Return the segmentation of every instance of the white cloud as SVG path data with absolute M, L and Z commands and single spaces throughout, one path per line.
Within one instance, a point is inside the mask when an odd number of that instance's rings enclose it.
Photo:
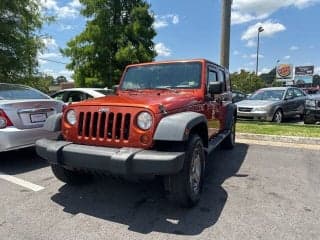
M 258 54 L 252 54 L 251 53 L 250 58 L 256 59 L 257 55 Z M 264 55 L 260 54 L 259 55 L 259 59 L 264 58 Z
M 291 45 L 290 50 L 293 51 L 299 50 L 299 47 L 297 46 L 292 46 Z
M 40 0 L 40 3 L 41 7 L 42 7 L 49 10 L 56 10 L 58 9 L 58 5 L 56 1 L 54 0 Z
M 244 40 L 249 40 L 257 37 L 257 29 L 262 26 L 264 29 L 264 31 L 260 33 L 260 35 L 266 37 L 270 37 L 279 32 L 285 31 L 286 29 L 287 28 L 283 25 L 279 23 L 273 22 L 270 20 L 268 20 L 264 22 L 259 22 L 253 25 L 248 27 L 247 29 L 242 35 L 241 39 Z
M 172 52 L 170 52 L 172 51 L 163 44 L 165 43 L 158 43 L 155 45 L 155 49 L 158 55 L 158 56 L 162 57 L 166 57 L 170 56 Z
M 169 24 L 173 24 L 175 25 L 179 24 L 180 20 L 179 15 L 175 14 L 168 14 L 166 15 L 161 15 L 163 16 L 157 15 L 155 15 L 155 21 L 153 25 L 155 29 L 163 28 L 169 26 Z
M 54 38 L 48 37 L 44 38 L 41 39 L 44 44 L 46 48 L 52 49 L 56 49 L 58 46 Z
M 262 70 L 258 72 L 258 76 L 259 75 L 266 73 L 269 73 L 271 70 L 271 68 L 264 67 L 263 69 L 262 67 Z
M 56 11 L 57 13 L 58 18 L 74 18 L 78 16 L 79 14 L 79 10 L 70 6 L 64 6 L 60 8 Z
M 232 7 L 232 24 L 239 24 L 252 21 L 252 20 L 263 19 L 267 18 L 273 13 L 277 11 L 282 8 L 295 7 L 299 9 L 302 9 L 312 5 L 320 2 L 320 0 L 270 0 L 266 1 L 256 0 L 234 0 Z
M 237 55 L 236 56 L 240 54 L 240 52 L 236 50 L 234 50 L 233 53 L 233 55 Z
M 74 8 L 81 8 L 82 6 L 82 4 L 78 1 L 80 0 L 72 0 L 68 5 Z
M 59 19 L 66 18 L 74 18 L 78 16 L 79 15 L 79 11 L 82 5 L 81 4 L 79 1 L 80 0 L 73 0 L 65 5 L 60 7 L 57 2 L 56 0 L 40 0 L 40 5 L 45 15 L 56 15 Z
M 286 56 L 284 56 L 283 59 L 288 60 L 292 57 L 288 55 Z
M 53 52 L 49 53 L 47 53 L 39 54 L 39 57 L 44 59 L 53 58 L 57 58 L 63 56 L 59 53 Z
M 255 41 L 251 39 L 247 42 L 246 46 L 249 47 L 256 47 L 257 45 L 256 41 Z

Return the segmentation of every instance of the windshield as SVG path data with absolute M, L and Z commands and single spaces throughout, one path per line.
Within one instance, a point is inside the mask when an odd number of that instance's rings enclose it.
M 49 97 L 42 93 L 34 89 L 21 86 L 17 85 L 4 84 L 0 84 L 0 100 L 11 100 L 30 99 L 48 99 Z
M 283 97 L 285 90 L 259 90 L 254 93 L 254 94 L 249 97 L 249 100 L 269 100 L 274 101 L 283 99 Z
M 192 89 L 196 88 L 200 88 L 201 84 L 201 62 L 189 62 L 187 63 L 171 63 L 151 65 L 130 67 L 127 71 L 125 75 L 124 79 L 122 83 L 121 90 L 140 89 L 167 89 L 173 88 L 177 89 L 182 88 Z

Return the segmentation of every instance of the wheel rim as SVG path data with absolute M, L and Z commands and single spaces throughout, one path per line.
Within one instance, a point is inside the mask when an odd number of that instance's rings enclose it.
M 277 111 L 275 115 L 275 122 L 280 123 L 281 123 L 282 119 L 282 113 L 279 111 Z
M 191 163 L 190 174 L 190 183 L 191 189 L 194 194 L 198 194 L 200 190 L 201 174 L 202 171 L 201 166 L 201 150 L 200 146 L 197 146 L 193 152 Z

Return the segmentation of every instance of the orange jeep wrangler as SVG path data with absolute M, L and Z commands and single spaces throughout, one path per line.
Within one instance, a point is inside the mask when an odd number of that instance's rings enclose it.
M 170 199 L 186 207 L 191 207 L 199 201 L 204 179 L 205 163 L 209 154 L 220 144 L 225 148 L 230 149 L 234 147 L 235 141 L 236 106 L 232 102 L 232 97 L 228 70 L 212 62 L 203 59 L 195 60 L 145 63 L 127 66 L 117 89 L 116 94 L 68 105 L 63 113 L 52 116 L 46 121 L 45 128 L 50 131 L 61 131 L 61 137 L 56 141 L 45 139 L 41 139 L 36 142 L 36 148 L 38 155 L 50 162 L 54 175 L 60 180 L 68 184 L 84 183 L 93 172 L 105 172 L 113 175 L 142 177 L 149 176 L 163 176 L 165 189 L 168 193 Z

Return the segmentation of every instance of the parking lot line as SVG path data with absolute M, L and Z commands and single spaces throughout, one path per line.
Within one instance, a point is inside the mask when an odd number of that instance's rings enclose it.
M 4 173 L 0 172 L 0 179 L 2 179 L 15 184 L 26 188 L 36 192 L 44 189 L 44 187 L 37 185 L 32 183 L 15 177 Z

